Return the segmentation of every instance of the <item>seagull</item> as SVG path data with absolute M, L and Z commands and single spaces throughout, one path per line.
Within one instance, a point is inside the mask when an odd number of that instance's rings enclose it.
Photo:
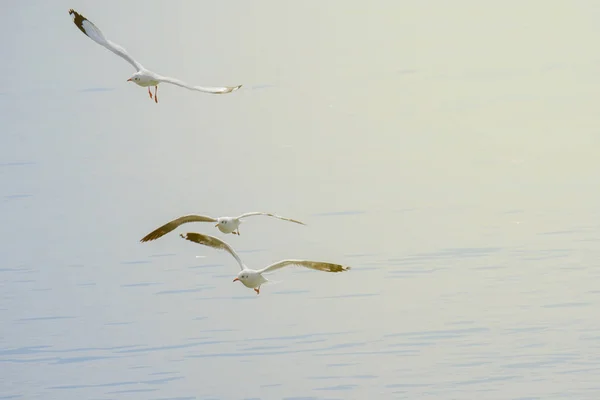
M 289 259 L 277 262 L 259 270 L 255 270 L 247 268 L 232 247 L 223 241 L 215 237 L 198 233 L 187 233 L 179 235 L 186 240 L 229 252 L 237 261 L 241 270 L 237 275 L 233 282 L 239 281 L 247 287 L 253 289 L 257 294 L 260 294 L 260 288 L 262 284 L 270 282 L 261 274 L 274 271 L 290 265 L 295 265 L 326 272 L 343 272 L 349 270 L 350 267 L 329 263 L 316 261 Z
M 144 242 L 157 239 L 175 229 L 182 224 L 192 222 L 218 222 L 215 226 L 223 233 L 227 234 L 231 233 L 239 235 L 239 226 L 242 222 L 241 219 L 252 216 L 263 215 L 269 216 L 283 220 L 305 225 L 303 222 L 269 213 L 263 212 L 249 212 L 236 217 L 223 217 L 215 218 L 207 216 L 195 215 L 189 215 L 183 216 L 169 222 L 153 231 L 139 241 Z
M 137 70 L 127 81 L 133 82 L 142 87 L 147 87 L 150 99 L 154 98 L 153 97 L 150 87 L 155 86 L 154 99 L 158 104 L 157 92 L 158 84 L 163 82 L 173 84 L 187 89 L 209 93 L 218 94 L 228 93 L 239 89 L 242 85 L 231 87 L 210 87 L 192 86 L 175 78 L 162 76 L 146 69 L 137 61 L 122 47 L 106 38 L 99 28 L 86 18 L 71 8 L 69 12 L 73 19 L 74 24 L 87 36 L 91 39 L 127 61 Z

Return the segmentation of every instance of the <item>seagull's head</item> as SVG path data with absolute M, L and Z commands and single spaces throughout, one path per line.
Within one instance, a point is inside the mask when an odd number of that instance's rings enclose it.
M 141 79 L 142 79 L 139 73 L 140 72 L 137 72 L 131 76 L 127 81 L 129 82 L 133 82 L 138 84 L 141 83 Z
M 268 282 L 268 280 L 262 276 L 262 274 L 255 270 L 247 269 L 249 268 L 244 267 L 244 269 L 238 273 L 236 278 L 232 281 L 234 282 L 239 281 L 245 286 L 249 288 L 254 288 L 259 287 L 264 283 Z
M 252 279 L 251 274 L 248 270 L 243 270 L 239 272 L 237 276 L 233 281 L 234 282 L 239 281 L 246 285 L 248 284 L 250 279 Z
M 219 217 L 217 220 L 217 224 L 214 226 L 220 229 L 225 229 L 229 228 L 234 229 L 238 226 L 235 223 L 235 218 L 227 217 Z

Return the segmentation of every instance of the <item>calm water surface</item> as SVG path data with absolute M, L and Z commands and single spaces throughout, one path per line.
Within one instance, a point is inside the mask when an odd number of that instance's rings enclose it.
M 600 364 L 600 227 L 598 75 L 599 9 L 594 2 L 511 2 L 306 2 L 246 1 L 5 2 L 0 25 L 0 215 L 0 399 L 186 399 L 598 399 Z M 132 67 L 80 34 L 66 12 L 73 6 L 149 68 L 200 85 L 245 85 L 232 95 L 213 96 L 164 85 L 158 106 L 148 99 L 146 90 L 127 83 Z M 207 232 L 229 241 L 249 266 L 258 268 L 284 258 L 304 258 L 344 263 L 354 268 L 346 274 L 328 274 L 292 268 L 279 271 L 258 295 L 232 280 L 238 268 L 228 255 L 180 239 L 178 232 Z M 162 223 L 183 214 L 232 215 L 255 210 L 271 211 L 307 222 L 307 227 L 259 217 L 242 224 L 240 237 L 221 234 L 208 224 L 189 224 L 155 242 L 140 244 L 139 239 Z

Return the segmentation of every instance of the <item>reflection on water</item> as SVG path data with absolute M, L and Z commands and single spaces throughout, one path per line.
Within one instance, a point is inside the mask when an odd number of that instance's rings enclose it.
M 589 50 L 599 37 L 597 7 L 590 1 L 555 4 L 509 1 L 500 5 L 467 0 L 431 5 L 335 1 L 323 3 L 231 2 L 128 3 L 99 7 L 90 2 L 80 11 L 101 26 L 108 36 L 157 69 L 199 84 L 242 82 L 245 87 L 231 95 L 211 96 L 164 86 L 162 103 L 149 102 L 144 91 L 125 82 L 131 67 L 82 36 L 67 17 L 68 4 L 14 2 L 0 31 L 7 40 L 2 50 L 0 108 L 3 124 L 0 146 L 1 259 L 0 272 L 0 399 L 143 399 L 160 400 L 223 399 L 596 399 L 600 390 L 600 320 L 596 316 L 600 297 L 598 184 L 597 61 Z M 217 235 L 232 245 L 251 269 L 289 258 L 317 259 L 351 265 L 349 274 L 328 274 L 295 268 L 276 271 L 259 295 L 233 281 L 239 267 L 229 254 L 182 241 L 178 233 L 197 231 Z M 306 230 L 267 219 L 246 225 L 241 236 L 216 233 L 192 223 L 152 243 L 138 243 L 152 222 L 186 214 L 231 215 L 257 210 L 296 216 L 307 223 Z

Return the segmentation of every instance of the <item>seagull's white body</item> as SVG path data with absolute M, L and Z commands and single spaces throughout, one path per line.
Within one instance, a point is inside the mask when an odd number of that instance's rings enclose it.
M 239 228 L 243 218 L 260 215 L 273 217 L 279 219 L 299 224 L 306 225 L 303 222 L 289 218 L 283 217 L 275 214 L 264 212 L 249 212 L 236 217 L 222 217 L 214 218 L 209 216 L 195 215 L 186 215 L 173 220 L 158 228 L 141 239 L 141 242 L 144 242 L 156 239 L 168 233 L 185 223 L 194 222 L 216 222 L 216 226 L 222 233 L 229 234 L 233 233 L 234 234 L 240 235 Z
M 222 233 L 229 234 L 239 229 L 239 227 L 242 222 L 240 218 L 232 217 L 219 217 L 216 226 Z
M 249 269 L 242 261 L 238 254 L 234 251 L 232 247 L 223 241 L 213 236 L 196 233 L 179 234 L 184 239 L 207 246 L 227 251 L 235 258 L 239 265 L 241 270 L 237 275 L 233 282 L 239 281 L 247 287 L 255 290 L 258 295 L 260 292 L 260 286 L 268 281 L 262 274 L 270 272 L 292 265 L 302 266 L 311 269 L 328 272 L 343 272 L 349 270 L 350 267 L 330 263 L 305 260 L 298 260 L 290 259 L 277 262 L 259 270 Z
M 101 31 L 91 21 L 72 9 L 68 13 L 73 16 L 73 21 L 78 28 L 87 36 L 91 39 L 127 61 L 137 70 L 128 80 L 142 87 L 147 87 L 151 100 L 153 97 L 149 87 L 155 86 L 154 100 L 158 103 L 157 96 L 157 88 L 159 83 L 170 83 L 187 89 L 192 90 L 215 94 L 220 94 L 229 93 L 238 89 L 243 85 L 239 85 L 234 87 L 209 87 L 193 86 L 174 78 L 159 75 L 147 69 L 137 61 L 121 46 L 107 39 Z
M 245 268 L 238 274 L 234 281 L 239 281 L 245 286 L 252 289 L 256 289 L 257 294 L 259 294 L 260 286 L 268 281 L 260 272 L 252 269 Z
M 161 82 L 158 78 L 153 72 L 144 70 L 137 72 L 129 79 L 139 86 L 143 87 L 147 87 L 156 86 Z

